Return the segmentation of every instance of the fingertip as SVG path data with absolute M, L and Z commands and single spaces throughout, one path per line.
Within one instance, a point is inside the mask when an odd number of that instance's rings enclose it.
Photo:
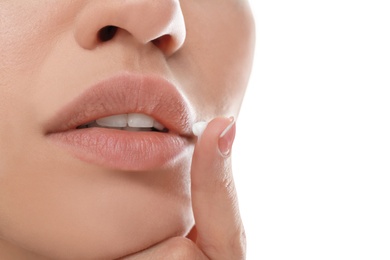
M 194 133 L 198 139 L 198 145 L 196 146 L 207 147 L 213 146 L 218 147 L 221 153 L 224 147 L 220 147 L 219 143 L 221 139 L 226 140 L 225 138 L 234 139 L 235 127 L 235 122 L 234 117 L 227 118 L 225 117 L 220 117 L 216 118 L 207 123 L 203 121 L 196 123 L 193 127 Z
M 235 123 L 234 118 L 226 118 L 220 117 L 212 120 L 208 123 L 206 128 L 201 136 L 199 136 L 195 148 L 192 163 L 192 186 L 202 189 L 211 189 L 215 188 L 214 184 L 221 181 L 221 176 L 227 176 L 227 171 L 230 167 L 230 155 L 235 133 Z

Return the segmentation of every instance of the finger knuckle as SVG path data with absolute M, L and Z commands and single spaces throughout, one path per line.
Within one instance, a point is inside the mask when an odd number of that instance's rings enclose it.
M 235 259 L 245 259 L 246 253 L 246 235 L 245 231 L 243 227 L 240 227 L 242 228 L 237 229 L 235 234 L 230 241 L 229 246 L 233 255 L 235 256 Z
M 203 240 L 200 246 L 202 249 L 210 259 L 238 260 L 246 260 L 246 238 L 245 231 L 243 227 L 238 228 L 234 229 L 227 235 L 230 238 L 213 241 Z
M 218 178 L 214 179 L 210 184 L 211 190 L 215 192 L 219 192 L 223 191 L 229 194 L 235 194 L 235 185 L 234 180 L 231 175 L 225 174 L 220 174 Z

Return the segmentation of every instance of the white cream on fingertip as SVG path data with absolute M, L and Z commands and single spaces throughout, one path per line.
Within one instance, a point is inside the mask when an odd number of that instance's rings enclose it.
M 198 121 L 200 122 L 195 123 L 192 128 L 192 131 L 195 136 L 200 137 L 202 135 L 208 124 L 208 122 L 202 121 Z

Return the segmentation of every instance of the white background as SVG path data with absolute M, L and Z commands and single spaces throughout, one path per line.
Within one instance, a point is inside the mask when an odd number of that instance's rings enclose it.
M 390 254 L 390 1 L 367 0 L 363 1 L 331 0 L 322 1 L 284 0 L 250 0 L 257 24 L 257 48 L 252 77 L 237 126 L 238 132 L 234 149 L 234 170 L 242 214 L 247 232 L 249 260 L 292 259 L 329 260 L 344 259 L 390 260 Z

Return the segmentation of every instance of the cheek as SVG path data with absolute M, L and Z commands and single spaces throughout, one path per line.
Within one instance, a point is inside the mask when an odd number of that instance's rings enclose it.
M 69 26 L 68 22 L 72 14 L 73 10 L 66 6 L 65 1 L 32 1 L 17 0 L 13 1 L 0 2 L 0 51 L 0 91 L 3 91 L 6 86 L 14 88 L 21 85 L 16 84 L 24 79 L 32 79 L 39 69 L 48 52 L 56 42 L 56 37 Z M 30 84 L 22 84 L 21 86 L 25 91 L 32 90 Z
M 222 8 L 223 12 L 222 14 L 218 6 L 211 6 L 205 14 L 203 6 L 197 14 L 193 9 L 186 11 L 187 19 L 187 37 L 185 45 L 183 46 L 181 60 L 175 66 L 176 69 L 180 70 L 179 77 L 182 77 L 188 95 L 196 105 L 200 113 L 199 117 L 207 118 L 224 115 L 228 116 L 232 115 L 237 116 L 246 88 L 251 70 L 255 36 L 253 18 L 249 8 L 245 5 L 237 5 L 231 3 L 228 7 Z M 203 104 L 213 104 L 206 106 Z
M 27 72 L 33 68 L 32 64 L 36 63 L 36 59 L 40 56 L 42 51 L 38 51 L 47 40 L 43 35 L 47 35 L 47 26 L 43 26 L 44 20 L 36 14 L 38 10 L 43 11 L 40 7 L 39 3 L 34 6 L 29 6 L 28 2 L 26 7 L 19 6 L 19 3 L 13 4 L 0 4 L 0 14 L 1 18 L 0 29 L 0 34 L 1 58 L 0 65 L 2 69 L 0 73 L 8 78 L 12 75 L 20 75 L 20 72 Z
M 3 120 L 0 123 L 0 142 L 1 146 L 0 150 L 5 150 L 5 146 L 4 142 L 8 142 L 8 147 L 14 147 L 9 142 L 13 139 L 9 136 L 16 135 L 7 129 L 14 129 L 19 130 L 22 128 L 31 130 L 29 123 L 34 116 L 31 113 L 31 96 L 36 90 L 33 78 L 44 58 L 45 50 L 48 49 L 48 37 L 54 33 L 49 34 L 47 27 L 42 25 L 47 21 L 40 16 L 35 14 L 45 11 L 41 7 L 42 3 L 36 3 L 33 9 L 30 3 L 22 3 L 26 6 L 22 7 L 21 2 L 27 1 L 16 1 L 11 4 L 4 3 L 0 3 L 0 90 L 0 116 Z
M 30 1 L 16 0 L 14 1 L 0 1 L 0 119 L 0 162 L 3 168 L 7 164 L 26 153 L 25 147 L 34 147 L 32 143 L 32 137 L 39 132 L 37 121 L 40 108 L 34 104 L 34 98 L 41 87 L 35 80 L 46 56 L 51 49 L 58 30 L 63 27 L 66 11 L 61 15 L 57 15 L 56 11 L 59 4 L 53 1 L 46 3 L 47 1 Z

